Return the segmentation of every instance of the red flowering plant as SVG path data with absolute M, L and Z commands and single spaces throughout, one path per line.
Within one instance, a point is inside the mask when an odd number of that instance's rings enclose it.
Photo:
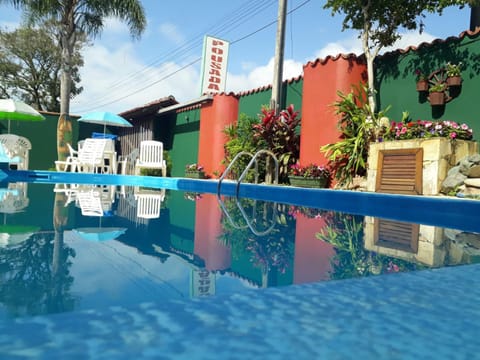
M 300 124 L 299 112 L 294 110 L 294 105 L 289 105 L 287 109 L 283 110 L 277 115 L 274 110 L 266 108 L 261 109 L 260 123 L 253 125 L 253 137 L 257 147 L 267 149 L 273 152 L 277 158 L 279 163 L 279 178 L 281 182 L 286 182 L 288 175 L 290 165 L 296 163 L 299 157 L 300 143 L 300 137 L 297 132 L 297 128 Z
M 295 176 L 299 176 L 307 178 L 321 178 L 330 179 L 331 173 L 329 169 L 325 166 L 323 166 L 312 163 L 306 166 L 302 166 L 297 163 L 292 165 L 291 165 L 289 174 Z
M 416 121 L 396 122 L 392 122 L 390 127 L 382 137 L 386 140 L 397 140 L 421 138 L 443 137 L 455 140 L 472 140 L 473 136 L 473 131 L 466 123 L 459 124 L 453 121 L 430 121 L 418 120 Z

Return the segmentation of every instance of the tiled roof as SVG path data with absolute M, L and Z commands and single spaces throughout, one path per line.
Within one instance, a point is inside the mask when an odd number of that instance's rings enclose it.
M 179 104 L 171 94 L 170 96 L 159 99 L 146 104 L 145 105 L 128 110 L 121 113 L 119 115 L 128 119 L 149 115 L 156 113 L 159 109 L 167 107 L 172 105 Z

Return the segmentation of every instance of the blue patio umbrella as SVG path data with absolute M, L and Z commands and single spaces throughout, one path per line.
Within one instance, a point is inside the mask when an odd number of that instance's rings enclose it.
M 104 125 L 104 134 L 107 125 L 111 126 L 122 127 L 132 127 L 132 124 L 122 117 L 112 112 L 99 111 L 97 112 L 92 112 L 84 115 L 77 120 L 80 122 L 86 122 L 96 124 Z
M 126 232 L 127 228 L 111 227 L 102 228 L 90 227 L 81 228 L 73 229 L 73 232 L 77 234 L 82 238 L 86 240 L 93 241 L 104 241 L 111 240 L 115 239 Z

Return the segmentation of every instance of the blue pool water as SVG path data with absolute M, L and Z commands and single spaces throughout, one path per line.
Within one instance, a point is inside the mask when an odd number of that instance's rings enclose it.
M 3 224 L 0 241 L 0 358 L 254 358 L 382 358 L 472 358 L 480 350 L 475 337 L 479 329 L 478 284 L 478 218 L 480 202 L 467 200 L 386 195 L 241 184 L 239 200 L 235 199 L 235 184 L 223 183 L 219 199 L 216 181 L 135 177 L 95 176 L 94 181 L 108 186 L 91 186 L 92 178 L 45 172 L 16 172 L 11 179 L 22 183 L 4 183 L 2 199 Z M 410 243 L 375 243 L 373 239 L 382 228 L 377 218 L 380 214 L 386 230 L 400 221 L 400 227 L 393 230 L 395 234 L 420 227 L 417 248 L 412 251 Z M 79 192 L 90 194 L 92 189 L 114 201 L 103 203 L 102 216 L 92 216 L 93 206 L 81 207 Z M 161 198 L 160 212 L 154 205 L 139 218 L 142 195 L 149 200 Z

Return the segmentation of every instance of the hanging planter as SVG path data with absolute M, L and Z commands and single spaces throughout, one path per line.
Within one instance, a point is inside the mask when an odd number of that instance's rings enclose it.
M 449 86 L 460 86 L 462 82 L 462 80 L 461 76 L 450 76 L 446 78 L 446 84 Z
M 428 91 L 429 86 L 428 81 L 429 80 L 418 80 L 416 84 L 416 90 L 420 92 Z
M 429 100 L 431 105 L 434 106 L 444 105 L 446 96 L 445 97 L 445 92 L 441 91 L 441 92 L 432 91 L 434 92 L 430 92 L 429 96 Z

